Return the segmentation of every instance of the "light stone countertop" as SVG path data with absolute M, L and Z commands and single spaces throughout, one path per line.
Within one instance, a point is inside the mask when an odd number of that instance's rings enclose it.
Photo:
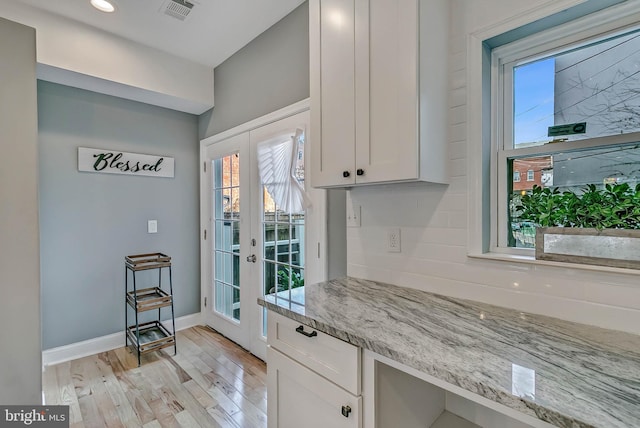
M 379 354 L 474 393 L 560 427 L 640 428 L 640 336 L 565 321 L 471 301 L 447 297 L 377 282 L 351 278 L 343 278 L 292 290 L 293 304 L 272 294 L 257 302 L 273 311 L 348 342 Z

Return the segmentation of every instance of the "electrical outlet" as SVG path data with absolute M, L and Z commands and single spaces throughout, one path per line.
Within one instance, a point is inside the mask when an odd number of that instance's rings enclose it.
M 401 252 L 401 234 L 399 228 L 391 228 L 387 230 L 387 252 Z
M 148 233 L 157 233 L 158 229 L 156 228 L 158 227 L 157 220 L 148 220 Z

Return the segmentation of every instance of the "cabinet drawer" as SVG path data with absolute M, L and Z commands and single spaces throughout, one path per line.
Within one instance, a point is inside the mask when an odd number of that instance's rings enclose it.
M 268 316 L 268 344 L 283 353 L 355 395 L 359 395 L 361 390 L 360 374 L 361 370 L 361 353 L 360 348 L 273 312 L 269 311 Z

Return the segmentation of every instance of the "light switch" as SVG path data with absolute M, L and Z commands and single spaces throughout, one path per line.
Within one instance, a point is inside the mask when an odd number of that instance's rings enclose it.
M 346 191 L 346 223 L 347 227 L 361 227 L 361 206 L 354 203 L 351 197 L 351 191 Z
M 157 229 L 158 227 L 157 220 L 148 220 L 148 233 L 157 233 L 158 229 Z
M 353 205 L 349 204 L 347 207 L 347 227 L 361 227 L 361 222 L 360 218 L 361 214 L 361 206 L 357 205 Z

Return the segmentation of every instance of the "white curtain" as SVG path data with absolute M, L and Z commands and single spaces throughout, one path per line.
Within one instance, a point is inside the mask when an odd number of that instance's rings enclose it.
M 257 154 L 259 173 L 262 182 L 280 210 L 293 213 L 299 213 L 310 206 L 310 201 L 304 190 L 303 184 L 299 182 L 295 175 L 299 149 L 297 144 L 301 138 L 304 142 L 304 131 L 296 128 L 295 131 L 280 135 L 257 144 Z

